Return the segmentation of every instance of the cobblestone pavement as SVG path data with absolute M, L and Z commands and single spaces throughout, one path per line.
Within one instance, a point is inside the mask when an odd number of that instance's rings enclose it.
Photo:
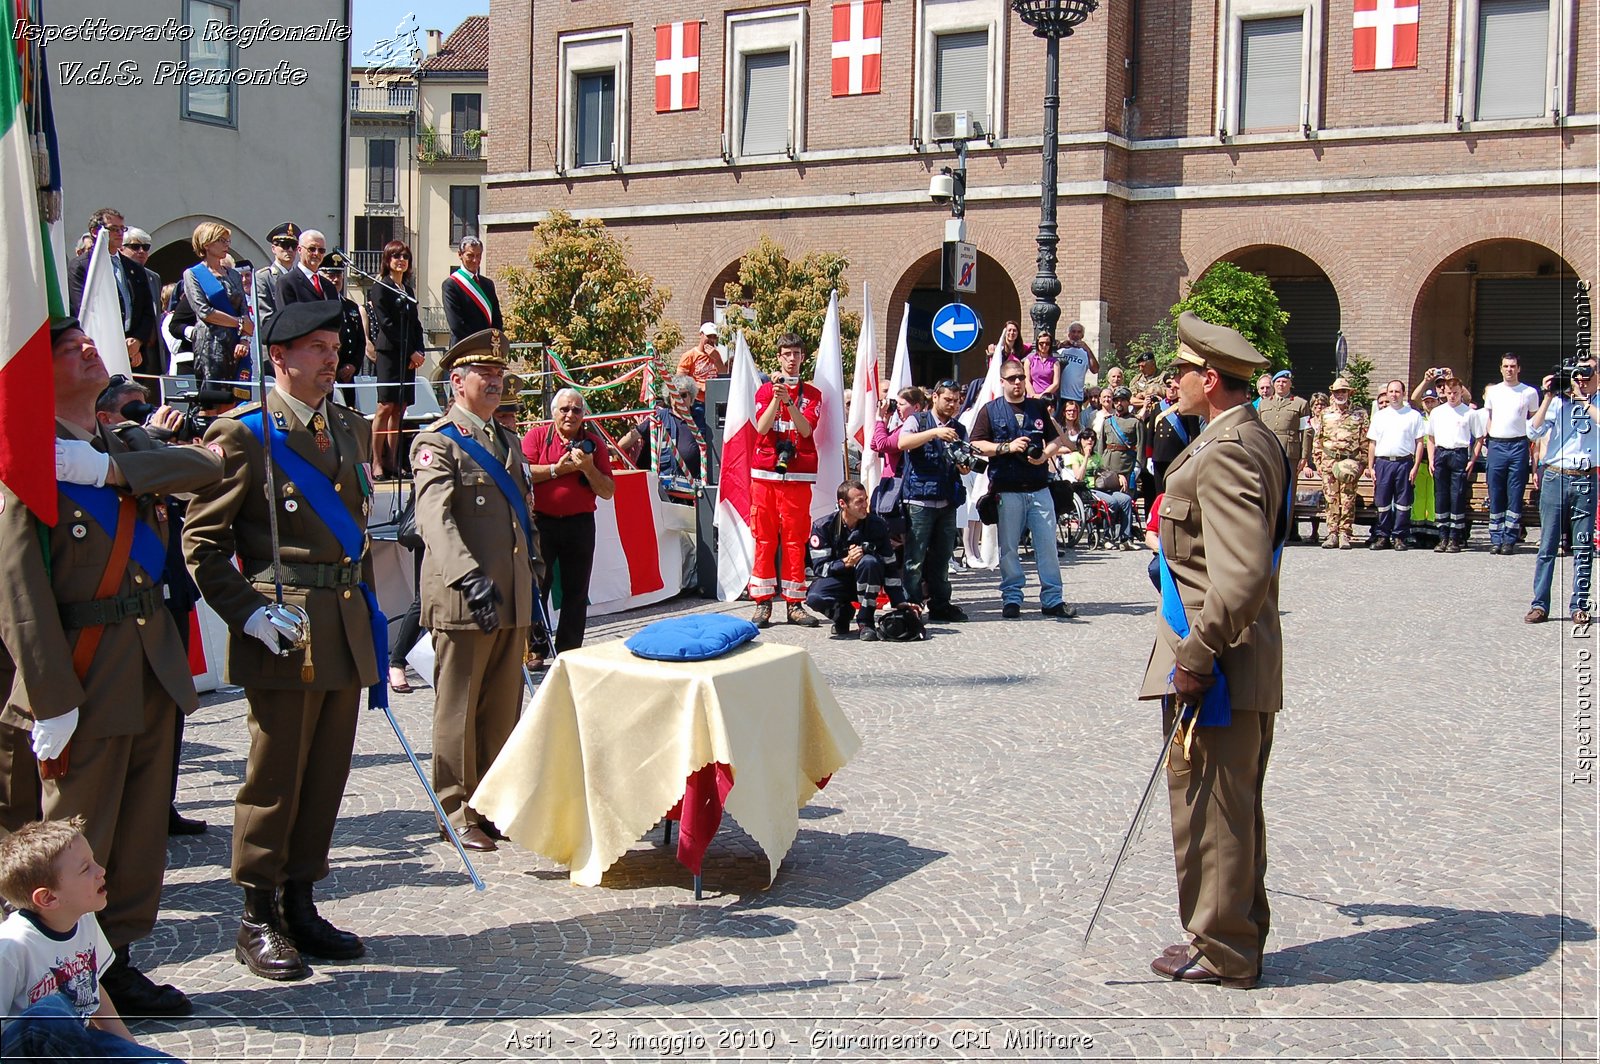
M 762 638 L 807 647 L 864 739 L 861 752 L 802 813 L 801 832 L 770 890 L 755 845 L 728 821 L 708 852 L 705 900 L 694 902 L 685 870 L 646 838 L 593 889 L 574 887 L 552 862 L 510 846 L 475 858 L 489 889 L 473 893 L 381 714 L 364 715 L 329 879 L 318 889 L 325 914 L 366 937 L 368 957 L 283 986 L 252 978 L 231 956 L 240 900 L 227 875 L 231 804 L 247 750 L 243 703 L 235 691 L 212 697 L 189 725 L 180 808 L 213 824 L 206 836 L 172 840 L 163 920 L 134 954 L 157 978 L 188 990 L 198 1007 L 192 1020 L 137 1024 L 143 1040 L 190 1060 L 791 1059 L 1595 1060 L 1596 788 L 1581 767 L 1592 753 L 1592 644 L 1555 623 L 1525 626 L 1533 555 L 1329 552 L 1302 545 L 1285 553 L 1282 603 L 1289 679 L 1266 794 L 1274 923 L 1262 988 L 1250 993 L 1166 983 L 1147 964 L 1179 935 L 1165 805 L 1160 799 L 1089 950 L 1080 947 L 1085 925 L 1160 741 L 1154 707 L 1133 701 L 1155 624 L 1144 554 L 1070 552 L 1064 570 L 1078 620 L 1001 620 L 992 572 L 958 578 L 958 599 L 974 616 L 920 644 L 859 644 L 779 625 Z M 733 608 L 688 599 L 596 625 L 590 641 L 617 638 L 664 611 Z M 428 747 L 432 693 L 398 696 L 399 715 L 419 751 Z

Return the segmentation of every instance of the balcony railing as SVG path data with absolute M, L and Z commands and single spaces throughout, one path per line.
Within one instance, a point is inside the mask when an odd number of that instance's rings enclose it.
M 374 250 L 370 251 L 353 251 L 353 265 L 356 269 L 368 274 L 377 275 L 381 267 L 381 250 Z
M 425 332 L 448 332 L 449 328 L 444 309 L 440 306 L 422 305 L 419 309 L 419 316 Z
M 416 85 L 391 85 L 378 87 L 350 86 L 352 112 L 407 113 L 416 110 L 417 90 Z
M 483 159 L 485 133 L 438 135 L 430 136 L 425 130 L 418 146 L 418 159 L 424 163 L 444 161 L 477 161 Z

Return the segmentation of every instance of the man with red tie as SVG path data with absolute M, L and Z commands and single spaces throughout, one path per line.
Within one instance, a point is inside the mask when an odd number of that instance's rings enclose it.
M 279 309 L 294 303 L 321 300 L 338 301 L 340 297 L 333 282 L 317 275 L 328 249 L 324 235 L 318 230 L 302 230 L 298 247 L 299 261 L 279 278 L 277 286 L 277 305 Z

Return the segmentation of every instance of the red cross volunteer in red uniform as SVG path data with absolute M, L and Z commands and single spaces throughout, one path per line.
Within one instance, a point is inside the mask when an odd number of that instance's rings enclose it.
M 805 544 L 810 528 L 810 504 L 818 466 L 813 431 L 821 418 L 822 395 L 814 386 L 800 381 L 799 373 L 806 354 L 801 340 L 792 333 L 779 337 L 779 372 L 758 388 L 755 398 L 757 438 L 751 473 L 752 506 L 751 523 L 756 548 L 749 591 L 756 604 L 754 620 L 760 628 L 771 624 L 772 600 L 780 588 L 775 553 L 781 549 L 782 569 L 781 592 L 788 605 L 788 622 L 810 627 L 819 623 L 802 608 L 807 589 Z

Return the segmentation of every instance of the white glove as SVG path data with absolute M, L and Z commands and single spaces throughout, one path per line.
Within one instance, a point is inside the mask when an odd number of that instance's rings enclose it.
M 60 756 L 67 746 L 78 725 L 80 714 L 79 709 L 73 708 L 68 713 L 52 718 L 35 721 L 32 731 L 32 748 L 37 758 L 41 761 L 51 760 Z
M 104 487 L 110 467 L 110 455 L 95 449 L 91 443 L 84 441 L 56 439 L 55 444 L 55 458 L 56 480 L 71 483 Z
M 275 604 L 259 607 L 244 624 L 245 633 L 258 639 L 275 655 L 282 656 L 304 639 L 304 630 L 296 617 Z

